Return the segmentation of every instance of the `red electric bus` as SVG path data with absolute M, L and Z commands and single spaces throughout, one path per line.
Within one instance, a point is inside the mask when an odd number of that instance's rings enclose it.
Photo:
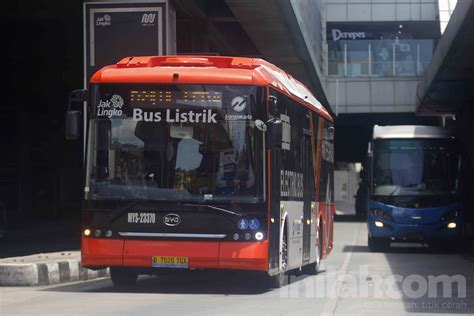
M 334 130 L 332 117 L 305 86 L 277 67 L 260 59 L 206 56 L 154 56 L 150 57 L 127 57 L 116 64 L 102 68 L 91 78 L 88 93 L 72 93 L 72 101 L 80 101 L 81 97 L 87 95 L 87 107 L 85 201 L 83 215 L 82 266 L 92 269 L 109 267 L 114 285 L 134 284 L 139 274 L 164 273 L 170 269 L 219 269 L 260 271 L 274 288 L 281 286 L 287 272 L 300 268 L 310 273 L 317 273 L 321 261 L 332 249 L 335 206 L 333 201 L 333 155 Z M 68 111 L 66 132 L 69 139 L 79 138 L 79 111 Z

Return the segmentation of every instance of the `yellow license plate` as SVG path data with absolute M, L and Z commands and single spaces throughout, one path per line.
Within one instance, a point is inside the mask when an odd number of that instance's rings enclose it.
M 188 257 L 184 257 L 164 256 L 153 256 L 152 259 L 152 267 L 171 268 L 188 268 Z

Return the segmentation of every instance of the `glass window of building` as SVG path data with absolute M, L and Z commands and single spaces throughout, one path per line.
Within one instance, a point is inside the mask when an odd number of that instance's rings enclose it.
M 329 76 L 360 77 L 368 76 L 377 77 L 411 77 L 422 76 L 424 69 L 430 64 L 436 41 L 440 38 L 439 24 L 434 21 L 420 21 L 416 22 L 405 22 L 327 23 L 328 61 L 328 72 Z

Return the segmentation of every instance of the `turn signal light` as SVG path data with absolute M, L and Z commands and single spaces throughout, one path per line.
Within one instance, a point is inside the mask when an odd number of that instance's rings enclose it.
M 442 215 L 440 219 L 442 221 L 451 221 L 455 220 L 458 215 L 458 211 L 456 210 L 450 210 Z
M 373 209 L 371 210 L 374 215 L 380 218 L 385 219 L 391 221 L 393 221 L 393 219 L 391 215 L 386 212 L 379 209 Z

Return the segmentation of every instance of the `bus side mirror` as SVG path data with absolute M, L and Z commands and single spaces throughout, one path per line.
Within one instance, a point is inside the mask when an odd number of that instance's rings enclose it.
M 265 134 L 266 138 L 266 145 L 267 149 L 281 149 L 282 145 L 282 125 L 283 125 L 281 120 L 276 118 L 273 118 L 266 122 L 267 128 L 267 130 Z
M 268 98 L 269 109 L 270 119 L 266 122 L 267 130 L 265 134 L 266 138 L 266 145 L 267 149 L 281 149 L 282 145 L 282 129 L 283 131 L 282 124 L 283 126 L 281 119 L 277 118 L 279 117 L 278 102 L 278 98 L 271 94 Z
M 65 123 L 65 138 L 68 140 L 76 140 L 80 138 L 81 111 L 71 110 L 72 104 L 75 103 L 82 103 L 87 101 L 88 96 L 88 90 L 78 89 L 80 90 L 75 90 L 70 93 L 69 98 L 68 111 L 66 112 Z
M 81 113 L 80 111 L 76 111 L 70 110 L 66 112 L 65 123 L 65 138 L 68 140 L 76 140 L 80 138 L 80 131 Z

